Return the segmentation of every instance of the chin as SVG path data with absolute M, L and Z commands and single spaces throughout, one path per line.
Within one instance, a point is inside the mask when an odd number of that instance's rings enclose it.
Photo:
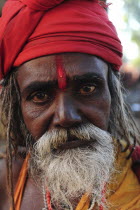
M 30 163 L 31 172 L 32 176 L 37 176 L 42 186 L 42 184 L 50 191 L 51 195 L 51 199 L 53 203 L 57 203 L 62 204 L 68 206 L 72 209 L 71 200 L 78 198 L 78 199 L 85 193 L 91 194 L 92 201 L 100 205 L 102 202 L 102 192 L 105 186 L 110 180 L 113 170 L 114 161 L 115 157 L 114 146 L 112 142 L 112 139 L 108 133 L 92 125 L 88 125 L 84 126 L 83 131 L 79 130 L 71 131 L 71 136 L 75 135 L 76 138 L 81 139 L 78 141 L 84 141 L 84 145 L 72 148 L 68 148 L 64 149 L 64 145 L 66 145 L 66 139 L 67 137 L 66 132 L 62 138 L 62 133 L 50 134 L 47 133 L 38 140 L 34 146 L 34 149 Z M 59 143 L 56 145 L 56 138 Z M 59 139 L 61 139 L 61 143 L 60 145 Z M 49 138 L 51 136 L 53 140 Z M 60 147 L 61 144 L 62 144 L 61 150 Z M 87 141 L 87 146 L 85 143 Z M 62 139 L 64 142 L 62 143 Z

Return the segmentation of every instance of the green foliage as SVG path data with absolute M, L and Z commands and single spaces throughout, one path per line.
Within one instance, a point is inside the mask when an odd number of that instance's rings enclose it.
M 136 42 L 139 47 L 140 45 L 140 30 L 133 30 L 132 37 L 132 41 Z
M 137 58 L 133 60 L 132 64 L 134 65 L 132 66 L 139 67 L 140 67 L 140 57 L 137 57 Z
M 134 60 L 133 63 L 136 66 L 140 67 L 140 0 L 124 0 L 124 5 L 125 13 L 124 20 L 127 24 L 128 28 L 131 33 L 131 37 L 132 41 L 136 43 L 139 49 L 139 57 Z
M 7 0 L 0 0 L 0 15 L 1 17 L 2 8 L 3 6 L 6 1 Z
M 140 1 L 138 0 L 124 0 L 125 4 L 125 8 L 129 17 L 129 19 L 131 18 L 135 18 L 138 22 L 140 19 Z

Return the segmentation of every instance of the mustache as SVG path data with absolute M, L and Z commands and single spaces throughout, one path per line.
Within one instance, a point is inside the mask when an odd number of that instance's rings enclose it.
M 53 150 L 57 149 L 62 145 L 66 143 L 67 141 L 78 140 L 86 142 L 86 141 L 91 142 L 97 143 L 105 147 L 104 142 L 108 141 L 108 143 L 110 143 L 112 142 L 112 138 L 110 134 L 108 132 L 101 129 L 97 127 L 90 123 L 86 123 L 74 128 L 66 129 L 54 129 L 50 131 L 45 132 L 41 138 L 36 142 L 35 142 L 33 146 L 35 152 L 36 148 L 38 148 L 38 153 L 42 153 L 43 149 L 44 151 L 44 147 L 46 148 L 46 152 L 49 153 Z

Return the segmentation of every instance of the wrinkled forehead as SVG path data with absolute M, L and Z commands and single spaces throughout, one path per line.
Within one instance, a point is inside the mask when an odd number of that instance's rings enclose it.
M 74 78 L 76 76 L 88 75 L 93 74 L 96 76 L 100 77 L 105 80 L 107 80 L 108 71 L 108 67 L 107 63 L 103 61 L 103 60 L 92 55 L 79 53 L 65 53 L 61 54 L 53 55 L 41 57 L 28 61 L 18 68 L 18 78 L 22 80 L 27 85 L 29 82 L 38 80 L 41 81 L 58 81 L 59 85 L 60 88 L 64 88 L 61 86 L 66 86 L 67 84 L 68 79 Z

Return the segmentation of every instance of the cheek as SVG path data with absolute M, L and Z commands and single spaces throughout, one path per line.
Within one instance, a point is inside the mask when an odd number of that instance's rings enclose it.
M 95 101 L 88 101 L 84 104 L 82 104 L 81 109 L 81 111 L 86 119 L 87 120 L 92 123 L 96 126 L 104 130 L 107 130 L 108 128 L 108 124 L 110 115 L 111 99 L 110 94 L 106 94 L 102 99 L 99 99 Z
M 22 103 L 22 113 L 24 122 L 28 131 L 32 134 L 33 138 L 37 139 L 42 136 L 45 132 L 47 128 L 50 116 L 45 112 L 46 108 L 42 107 L 35 107 L 31 105 L 24 103 Z

